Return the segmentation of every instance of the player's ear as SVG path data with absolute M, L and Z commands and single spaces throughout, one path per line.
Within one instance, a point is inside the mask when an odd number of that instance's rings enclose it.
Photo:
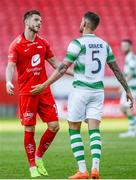
M 28 20 L 27 18 L 24 22 L 25 25 L 28 25 Z
M 84 27 L 86 27 L 87 24 L 85 20 L 83 26 Z

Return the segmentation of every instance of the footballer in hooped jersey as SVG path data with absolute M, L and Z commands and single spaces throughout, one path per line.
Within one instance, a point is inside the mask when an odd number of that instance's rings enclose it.
M 136 99 L 136 54 L 134 54 L 133 49 L 133 45 L 131 40 L 129 39 L 123 39 L 121 43 L 121 49 L 125 56 L 125 59 L 123 71 L 125 77 L 128 83 L 130 89 L 134 98 Z M 133 109 L 129 107 L 129 103 L 126 98 L 124 89 L 121 93 L 120 104 L 121 110 L 124 115 L 128 118 L 129 123 L 128 127 L 128 131 L 119 134 L 119 137 L 123 138 L 130 137 L 135 137 L 136 135 L 136 118 Z
M 63 63 L 61 64 L 49 78 L 48 80 L 41 84 L 35 86 L 31 93 L 36 94 L 41 92 L 58 79 L 63 76 L 67 69 L 74 63 L 74 74 L 73 89 L 69 96 L 68 103 L 68 116 L 69 132 L 71 144 L 71 148 L 74 156 L 77 162 L 78 167 L 78 171 L 73 175 L 68 178 L 73 179 L 87 179 L 91 176 L 92 179 L 100 179 L 100 174 L 99 170 L 101 153 L 102 144 L 101 143 L 101 137 L 99 127 L 101 119 L 103 106 L 104 96 L 104 91 L 103 80 L 104 76 L 105 64 L 107 63 L 111 69 L 114 73 L 116 77 L 122 85 L 126 93 L 126 98 L 131 101 L 130 107 L 134 106 L 133 105 L 133 98 L 127 83 L 119 68 L 117 64 L 111 48 L 108 43 L 103 40 L 94 34 L 93 35 L 93 31 L 97 28 L 100 19 L 98 15 L 92 12 L 88 12 L 84 14 L 81 22 L 80 29 L 82 36 L 77 39 L 75 39 L 69 44 L 66 56 Z M 87 170 L 84 154 L 84 147 L 82 139 L 80 134 L 80 130 L 81 124 L 84 119 L 88 124 L 88 131 L 90 138 L 90 146 L 92 157 L 92 164 L 90 176 Z
M 41 26 L 42 20 L 40 12 L 35 10 L 31 10 L 24 14 L 24 23 L 25 27 L 24 32 L 15 39 L 11 44 L 9 48 L 8 64 L 6 70 L 6 87 L 8 95 L 14 95 L 14 86 L 12 83 L 13 75 L 15 67 L 17 68 L 19 89 L 19 103 L 20 117 L 22 125 L 24 125 L 24 145 L 30 167 L 30 171 L 31 177 L 37 177 L 43 175 L 48 175 L 48 174 L 43 164 L 43 160 L 42 159 L 44 154 L 52 142 L 56 135 L 59 129 L 58 116 L 56 107 L 54 99 L 52 95 L 49 87 L 42 92 L 37 95 L 32 94 L 31 89 L 32 91 L 32 86 L 45 82 L 47 78 L 45 67 L 45 59 L 49 62 L 53 68 L 57 68 L 61 63 L 55 58 L 53 53 L 47 40 L 42 38 L 37 34 Z M 43 122 L 46 122 L 48 127 L 41 138 L 38 148 L 36 149 L 34 134 L 35 136 L 36 114 L 38 113 Z M 68 70 L 67 74 L 73 75 L 72 71 Z

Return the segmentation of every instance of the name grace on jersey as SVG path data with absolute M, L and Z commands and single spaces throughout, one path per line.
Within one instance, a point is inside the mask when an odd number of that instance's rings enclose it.
M 89 44 L 89 46 L 88 44 L 89 48 L 103 48 L 103 44 Z

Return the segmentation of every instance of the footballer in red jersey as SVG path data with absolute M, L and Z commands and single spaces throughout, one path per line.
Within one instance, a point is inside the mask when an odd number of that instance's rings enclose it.
M 44 90 L 44 91 L 36 95 L 32 94 L 32 87 L 38 84 L 41 84 L 47 80 L 47 77 L 45 67 L 45 59 L 56 69 L 60 64 L 60 62 L 56 60 L 48 42 L 37 34 L 39 31 L 42 22 L 41 13 L 35 10 L 31 10 L 24 14 L 24 22 L 25 28 L 24 33 L 18 36 L 11 44 L 9 48 L 8 64 L 6 70 L 6 87 L 8 95 L 14 95 L 14 86 L 12 83 L 13 75 L 15 67 L 17 68 L 19 89 L 19 102 L 20 116 L 21 122 L 24 126 L 24 145 L 28 159 L 30 167 L 30 171 L 31 177 L 37 177 L 43 175 L 48 175 L 43 163 L 42 159 L 45 152 L 53 140 L 59 128 L 57 111 L 54 99 L 51 93 L 50 87 Z M 38 148 L 36 149 L 35 139 L 34 139 L 36 120 L 36 116 L 37 112 L 41 118 L 43 122 L 46 122 L 48 127 L 41 138 Z M 70 70 L 66 73 L 72 76 L 72 71 Z
M 11 44 L 9 48 L 9 62 L 13 62 L 16 63 L 17 70 L 18 74 L 19 92 L 20 95 L 32 95 L 31 91 L 30 93 L 31 87 L 32 85 L 36 85 L 38 83 L 44 82 L 47 78 L 45 67 L 45 60 L 47 60 L 53 57 L 54 57 L 54 55 L 50 48 L 49 44 L 46 40 L 42 38 L 38 35 L 36 34 L 34 39 L 33 41 L 27 40 L 24 34 L 23 32 L 23 34 L 17 37 Z M 44 92 L 45 93 L 49 92 L 49 89 Z

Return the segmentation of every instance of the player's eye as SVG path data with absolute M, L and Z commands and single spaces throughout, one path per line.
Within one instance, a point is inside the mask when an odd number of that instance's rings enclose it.
M 42 22 L 43 21 L 37 18 L 35 18 L 36 23 L 37 22 L 40 21 L 41 24 Z

